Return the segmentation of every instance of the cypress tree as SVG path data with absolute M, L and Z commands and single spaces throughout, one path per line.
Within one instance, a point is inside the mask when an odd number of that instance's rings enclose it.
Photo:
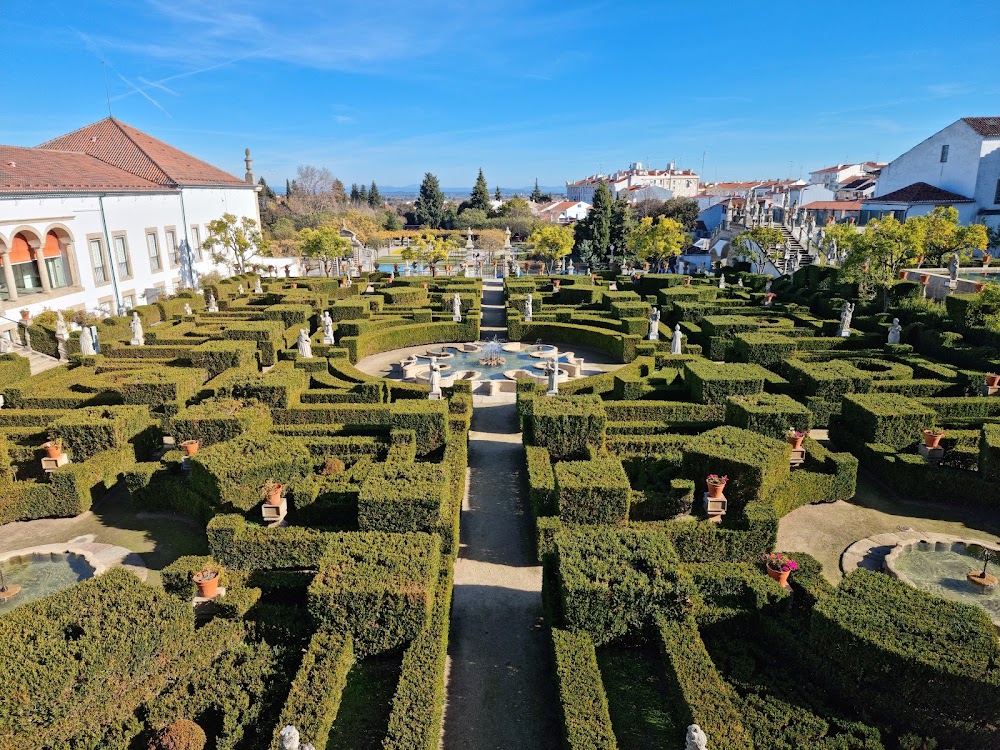
M 292 186 L 290 180 L 286 178 L 286 191 L 285 193 L 286 199 L 292 197 Z
M 472 191 L 469 203 L 470 208 L 482 210 L 485 214 L 491 210 L 490 201 L 490 196 L 485 178 L 480 168 L 475 185 Z
M 444 198 L 438 178 L 428 171 L 425 175 L 420 187 L 419 195 L 414 205 L 414 219 L 416 224 L 436 228 L 440 228 L 444 215 Z
M 350 200 L 352 204 L 356 204 L 360 202 L 360 195 L 357 183 L 352 183 L 350 194 Z
M 587 227 L 585 239 L 589 239 L 595 252 L 606 257 L 611 240 L 611 232 L 613 205 L 613 201 L 611 193 L 606 182 L 602 179 L 595 190 L 593 200 L 593 207 L 585 220 Z
M 534 188 L 530 196 L 531 201 L 537 203 L 542 202 L 543 196 L 540 190 L 537 177 L 535 180 Z
M 633 224 L 632 208 L 623 194 L 612 203 L 610 230 L 610 242 L 619 253 L 619 257 L 623 257 L 626 253 L 627 240 Z
M 502 201 L 501 189 L 500 189 L 498 185 L 495 189 L 494 198 L 497 201 Z
M 359 191 L 358 204 L 367 204 L 369 199 L 368 196 L 368 191 L 366 185 L 360 185 L 358 193 Z
M 383 200 L 375 181 L 372 181 L 370 189 L 368 193 L 368 202 L 371 207 L 378 208 L 382 206 Z

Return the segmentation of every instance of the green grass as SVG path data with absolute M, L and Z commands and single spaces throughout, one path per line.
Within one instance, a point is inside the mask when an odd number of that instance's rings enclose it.
M 635 646 L 614 644 L 597 650 L 597 658 L 608 699 L 613 728 L 620 750 L 646 750 L 653 747 L 682 747 L 685 728 L 679 727 L 669 711 L 669 699 L 664 678 L 660 655 L 652 644 L 643 644 Z
M 393 697 L 399 680 L 402 657 L 401 651 L 370 657 L 359 662 L 349 672 L 339 711 L 327 744 L 327 750 L 380 750 L 387 731 Z

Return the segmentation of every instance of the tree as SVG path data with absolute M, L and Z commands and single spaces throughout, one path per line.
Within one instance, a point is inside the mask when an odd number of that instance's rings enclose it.
M 350 202 L 355 205 L 360 203 L 360 194 L 359 189 L 357 183 L 352 183 L 350 194 Z
M 293 193 L 292 186 L 290 180 L 286 178 L 285 194 L 286 200 L 291 198 Z
M 344 206 L 347 202 L 347 198 L 343 182 L 339 179 L 335 178 L 332 183 L 331 188 L 331 196 L 333 201 L 336 206 Z
M 482 169 L 480 169 L 468 203 L 469 208 L 481 210 L 485 213 L 489 212 L 491 208 L 488 187 Z
M 494 196 L 494 200 L 502 203 L 502 197 L 501 190 L 499 186 L 498 185 L 495 189 Z
M 593 207 L 585 219 L 580 222 L 580 229 L 577 235 L 578 241 L 589 240 L 595 257 L 603 259 L 607 258 L 611 241 L 611 228 L 613 208 L 613 198 L 606 182 L 602 179 L 595 190 L 593 200 Z
M 687 231 L 694 231 L 700 210 L 696 201 L 689 198 L 678 197 L 671 198 L 664 202 L 658 214 L 660 215 L 678 220 Z
M 535 180 L 534 188 L 530 196 L 530 200 L 535 203 L 540 203 L 542 200 L 542 194 L 539 186 L 537 176 Z
M 258 183 L 261 189 L 260 194 L 262 200 L 274 200 L 276 196 L 275 192 L 270 188 L 266 182 L 263 176 L 259 178 Z
M 851 242 L 851 247 L 838 275 L 842 280 L 869 283 L 883 290 L 883 310 L 887 310 L 889 302 L 888 290 L 897 281 L 899 271 L 905 266 L 914 264 L 917 258 L 923 256 L 926 233 L 926 223 L 922 217 L 912 217 L 901 223 L 893 215 L 880 219 L 871 219 L 863 232 L 859 232 Z
M 296 177 L 292 184 L 293 199 L 290 204 L 297 213 L 304 214 L 336 210 L 337 204 L 333 189 L 336 179 L 329 169 L 325 167 L 316 167 L 312 165 L 298 165 L 296 172 Z
M 466 208 L 459 213 L 453 224 L 454 229 L 480 228 L 486 225 L 487 221 L 487 215 L 482 211 L 478 209 Z
M 362 184 L 359 188 L 359 197 L 358 204 L 363 205 L 368 204 L 369 200 L 368 194 L 368 190 L 366 186 Z
M 631 232 L 630 243 L 638 259 L 653 266 L 657 272 L 664 272 L 668 258 L 679 256 L 690 241 L 690 235 L 684 231 L 683 225 L 675 219 L 661 216 L 655 219 L 648 217 L 641 219 Z
M 625 196 L 621 196 L 612 203 L 611 220 L 609 234 L 610 244 L 621 251 L 620 257 L 624 258 L 627 254 L 628 242 L 634 222 L 631 207 Z
M 547 224 L 538 228 L 529 236 L 528 241 L 534 248 L 533 254 L 547 261 L 550 272 L 554 262 L 560 258 L 570 254 L 574 243 L 573 231 L 569 226 L 553 224 Z
M 959 225 L 958 210 L 950 206 L 936 206 L 931 213 L 920 218 L 925 225 L 924 262 L 928 267 L 944 267 L 952 254 L 957 254 L 963 263 L 972 260 L 972 250 L 985 251 L 990 243 L 986 227 L 982 224 Z
M 354 232 L 358 241 L 367 246 L 374 236 L 380 231 L 381 227 L 377 220 L 377 214 L 366 206 L 348 209 L 341 218 L 347 228 Z
M 403 229 L 403 224 L 399 216 L 395 211 L 387 210 L 384 217 L 383 224 L 383 228 L 386 230 L 395 231 Z
M 340 230 L 330 224 L 315 229 L 305 228 L 298 233 L 300 252 L 305 257 L 314 258 L 324 261 L 324 270 L 331 260 L 338 260 L 352 255 L 352 245 L 348 239 L 340 235 Z
M 444 217 L 444 197 L 441 191 L 439 180 L 436 176 L 427 172 L 421 184 L 418 197 L 414 205 L 414 215 L 415 223 L 433 228 L 440 228 Z
M 376 184 L 373 179 L 368 195 L 368 204 L 374 208 L 380 208 L 383 206 L 384 202 Z
M 526 200 L 518 196 L 515 196 L 503 203 L 499 212 L 499 217 L 532 216 L 531 206 Z
M 731 243 L 731 251 L 738 259 L 750 259 L 756 262 L 762 263 L 769 250 L 782 244 L 784 240 L 784 236 L 778 227 L 764 226 L 758 226 L 740 233 L 734 237 Z
M 995 228 L 987 230 L 988 238 L 988 249 L 1000 249 L 1000 224 Z
M 214 263 L 226 263 L 238 273 L 245 273 L 246 263 L 251 256 L 264 252 L 267 248 L 267 244 L 258 228 L 256 220 L 245 216 L 237 218 L 234 214 L 224 213 L 222 218 L 207 223 L 208 234 L 202 245 L 203 249 L 210 252 Z

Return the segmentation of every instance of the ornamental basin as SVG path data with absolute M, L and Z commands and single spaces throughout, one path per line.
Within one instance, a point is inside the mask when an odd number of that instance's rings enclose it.
M 990 549 L 997 554 L 996 560 L 1000 561 L 1000 545 L 988 544 L 979 541 L 937 536 L 932 540 L 917 540 L 896 545 L 886 557 L 884 563 L 885 572 L 917 588 L 948 599 L 978 606 L 985 610 L 995 624 L 1000 628 L 1000 587 L 984 587 L 966 580 L 970 571 L 981 571 L 983 567 L 982 554 L 984 549 Z M 991 572 L 995 574 L 999 566 L 991 561 Z
M 0 616 L 20 606 L 68 588 L 81 581 L 93 577 L 97 571 L 93 565 L 82 555 L 69 552 L 49 553 L 33 553 L 19 554 L 15 552 L 4 557 L 0 563 L 6 583 L 20 585 L 22 590 L 10 599 L 0 600 Z

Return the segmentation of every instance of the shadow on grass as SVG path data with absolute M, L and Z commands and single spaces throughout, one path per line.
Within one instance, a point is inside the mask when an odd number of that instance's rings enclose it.
M 401 669 L 402 651 L 365 658 L 354 665 L 349 673 L 337 717 L 326 746 L 326 750 L 380 750 L 387 731 L 393 698 L 399 680 Z

